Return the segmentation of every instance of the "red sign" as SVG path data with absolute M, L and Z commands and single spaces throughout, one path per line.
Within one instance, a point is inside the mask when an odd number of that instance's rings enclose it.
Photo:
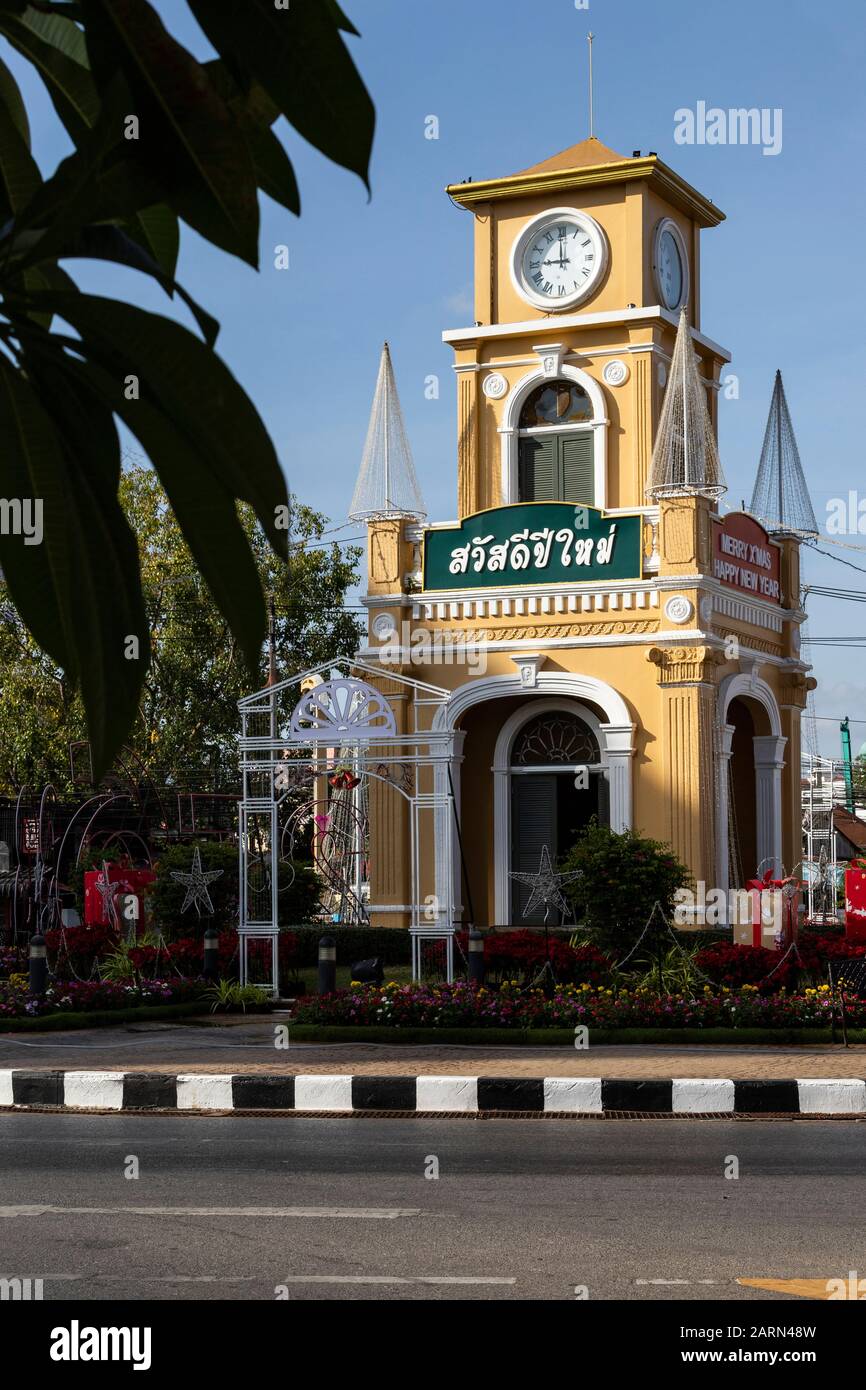
M 737 512 L 727 515 L 722 523 L 713 522 L 713 576 L 723 584 L 744 594 L 781 604 L 780 567 L 780 552 L 761 525 L 745 513 Z

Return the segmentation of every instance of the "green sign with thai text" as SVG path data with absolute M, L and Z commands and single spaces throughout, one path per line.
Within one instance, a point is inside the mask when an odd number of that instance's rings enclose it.
M 457 527 L 424 530 L 423 573 L 425 591 L 632 580 L 641 578 L 642 516 L 634 514 L 613 515 L 578 504 L 550 501 L 520 504 L 483 511 L 468 517 Z

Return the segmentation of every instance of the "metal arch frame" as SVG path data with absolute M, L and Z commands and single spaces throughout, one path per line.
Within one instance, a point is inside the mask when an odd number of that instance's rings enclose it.
M 394 788 L 410 806 L 410 927 L 413 979 L 420 975 L 423 940 L 445 940 L 447 982 L 453 981 L 455 920 L 452 867 L 455 806 L 448 773 L 453 758 L 454 732 L 446 728 L 417 729 L 419 707 L 443 706 L 451 696 L 450 691 L 356 660 L 338 660 L 321 665 L 264 688 L 238 702 L 242 725 L 238 741 L 242 794 L 239 810 L 239 948 L 241 985 L 249 984 L 248 943 L 254 939 L 271 942 L 271 994 L 279 997 L 278 900 L 280 844 L 280 807 L 287 794 L 276 789 L 276 774 L 285 768 L 285 751 L 302 754 L 313 775 L 325 771 L 325 749 L 336 743 L 292 732 L 291 725 L 281 734 L 278 724 L 278 698 L 284 691 L 299 690 L 293 712 L 304 697 L 302 683 L 316 677 L 351 679 L 369 676 L 388 679 L 414 693 L 414 732 L 390 734 L 369 726 L 338 733 L 340 749 L 351 750 L 356 771 Z M 270 884 L 270 911 L 266 917 L 252 917 L 249 897 L 250 831 L 256 820 L 263 821 L 269 836 Z M 420 856 L 422 816 L 432 814 L 434 826 L 436 894 L 433 904 L 420 902 Z M 411 792 L 377 773 L 377 767 L 392 761 L 433 772 L 433 792 L 419 792 L 419 778 L 416 774 Z M 265 717 L 270 731 L 267 735 L 250 732 L 250 720 Z M 267 779 L 268 794 L 252 795 L 250 778 Z M 380 696 L 386 708 L 391 709 L 386 696 Z

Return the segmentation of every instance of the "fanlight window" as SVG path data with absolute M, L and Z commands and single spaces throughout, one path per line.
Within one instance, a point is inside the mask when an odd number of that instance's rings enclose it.
M 578 384 L 563 380 L 557 381 L 542 384 L 529 395 L 523 406 L 520 417 L 520 429 L 533 429 L 541 427 L 592 422 L 593 412 L 589 396 Z
M 513 766 L 565 766 L 598 764 L 601 760 L 598 742 L 590 728 L 576 716 L 564 712 L 542 715 L 530 721 L 519 733 L 514 742 L 511 761 Z

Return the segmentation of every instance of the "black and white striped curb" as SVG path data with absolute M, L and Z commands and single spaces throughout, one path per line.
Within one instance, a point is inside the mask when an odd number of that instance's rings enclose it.
M 16 1069 L 0 1071 L 0 1108 L 46 1106 L 75 1110 L 136 1110 L 223 1111 L 256 1109 L 346 1113 L 367 1111 L 481 1113 L 500 1111 L 554 1114 L 598 1114 L 627 1111 L 680 1114 L 822 1114 L 866 1115 L 866 1081 L 859 1079 L 675 1079 L 525 1078 L 424 1075 L 420 1076 L 209 1074 Z

